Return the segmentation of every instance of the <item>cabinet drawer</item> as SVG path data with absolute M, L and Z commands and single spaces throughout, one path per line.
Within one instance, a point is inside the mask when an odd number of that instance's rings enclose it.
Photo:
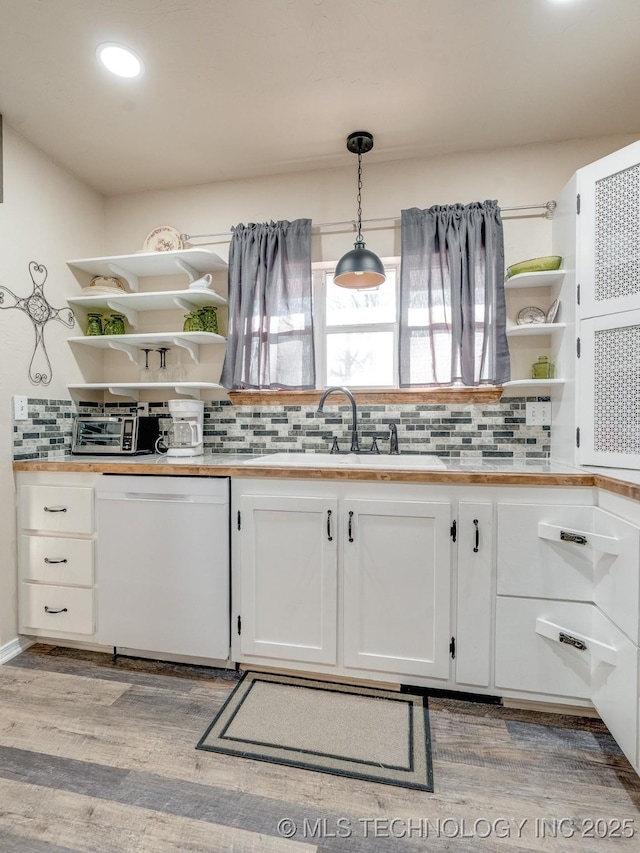
M 21 630 L 28 632 L 29 628 L 55 632 L 90 635 L 94 633 L 94 615 L 93 590 L 83 588 L 34 584 L 23 582 L 21 586 Z
M 590 637 L 594 605 L 583 603 L 498 597 L 496 608 L 496 644 L 495 683 L 497 688 L 535 693 L 552 701 L 554 696 L 589 699 L 591 695 L 591 659 L 590 654 L 538 632 L 548 625 L 562 626 L 570 636 Z M 550 628 L 546 633 L 556 636 L 560 633 Z
M 633 525 L 596 507 L 516 505 L 499 504 L 498 509 L 498 594 L 595 602 L 636 644 L 640 638 L 638 621 L 640 596 L 640 529 Z
M 66 584 L 86 586 L 93 586 L 94 542 L 90 539 L 77 539 L 62 537 L 51 537 L 31 536 L 23 534 L 20 539 L 21 567 L 21 579 L 56 584 Z
M 63 533 L 92 533 L 94 529 L 93 488 L 34 485 L 25 485 L 20 488 L 20 524 L 23 529 L 32 529 Z

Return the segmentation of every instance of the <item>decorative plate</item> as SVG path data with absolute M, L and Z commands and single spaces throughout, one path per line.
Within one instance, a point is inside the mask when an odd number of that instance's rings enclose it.
M 179 232 L 174 228 L 170 226 L 161 226 L 150 232 L 145 239 L 143 246 L 143 251 L 152 252 L 171 251 L 183 249 L 183 243 Z
M 555 299 L 555 300 L 550 307 L 546 315 L 545 322 L 548 323 L 553 323 L 557 314 L 559 306 L 559 299 Z
M 537 324 L 545 322 L 545 312 L 540 308 L 532 306 L 529 306 L 524 308 L 517 314 L 516 321 L 518 325 L 529 324 Z

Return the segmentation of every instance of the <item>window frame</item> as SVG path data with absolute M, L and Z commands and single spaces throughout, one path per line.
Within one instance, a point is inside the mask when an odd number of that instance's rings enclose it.
M 328 286 L 338 286 L 327 284 L 327 274 L 333 274 L 337 262 L 312 262 L 313 296 L 312 313 L 315 349 L 316 388 L 322 390 L 327 388 L 327 343 L 328 335 L 342 333 L 391 332 L 392 336 L 394 384 L 358 385 L 349 383 L 349 389 L 365 391 L 377 390 L 390 391 L 399 390 L 399 344 L 400 300 L 400 257 L 380 258 L 386 269 L 395 269 L 395 317 L 393 321 L 382 323 L 374 323 L 327 325 L 326 314 L 326 295 Z

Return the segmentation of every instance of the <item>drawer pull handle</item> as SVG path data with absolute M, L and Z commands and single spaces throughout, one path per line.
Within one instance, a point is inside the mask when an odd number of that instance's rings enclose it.
M 587 650 L 587 645 L 581 640 L 577 638 L 565 633 L 561 631 L 559 634 L 559 642 L 567 644 L 572 646 L 581 651 Z
M 57 614 L 65 612 L 68 612 L 68 608 L 52 609 L 47 606 L 44 606 L 44 610 L 46 613 L 53 614 Z
M 573 533 L 568 531 L 560 530 L 560 538 L 562 541 L 566 541 L 581 545 L 587 545 L 587 539 L 585 535 Z
M 60 512 L 67 512 L 67 507 L 49 507 L 45 506 L 44 509 L 45 512 L 55 513 Z
M 44 561 L 47 564 L 65 564 L 68 562 L 67 558 L 55 559 L 51 559 L 45 556 Z
M 479 549 L 479 524 L 478 519 L 473 519 L 473 523 L 475 527 L 475 546 L 473 549 L 473 553 L 478 553 Z

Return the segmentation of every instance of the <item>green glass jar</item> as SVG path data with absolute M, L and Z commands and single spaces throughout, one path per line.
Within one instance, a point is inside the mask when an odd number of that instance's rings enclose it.
M 104 328 L 104 335 L 114 335 L 125 334 L 125 319 L 123 315 L 117 314 L 111 314 L 109 318 L 105 321 Z
M 102 316 L 97 313 L 89 313 L 86 333 L 87 336 L 99 336 L 103 334 L 102 321 Z
M 198 311 L 202 319 L 203 330 L 209 332 L 217 334 L 218 330 L 217 309 L 211 306 L 205 306 Z
M 204 330 L 202 318 L 199 311 L 196 310 L 191 312 L 185 316 L 183 327 L 183 331 L 187 332 L 202 331 Z
M 555 365 L 549 362 L 548 356 L 541 355 L 538 359 L 539 360 L 532 365 L 532 370 L 531 377 L 534 379 L 544 379 L 555 378 Z

